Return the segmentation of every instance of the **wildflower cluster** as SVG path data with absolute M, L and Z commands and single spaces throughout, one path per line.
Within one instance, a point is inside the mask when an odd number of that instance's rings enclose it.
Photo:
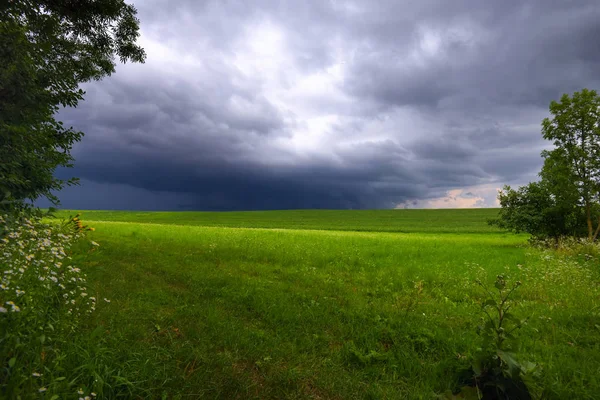
M 0 354 L 0 393 L 13 394 L 27 391 L 23 378 L 27 376 L 30 383 L 40 393 L 48 390 L 42 371 L 52 365 L 52 355 L 60 353 L 61 340 L 66 341 L 69 334 L 77 329 L 83 317 L 96 309 L 96 298 L 90 294 L 86 285 L 86 274 L 73 264 L 69 252 L 72 245 L 84 237 L 87 230 L 94 230 L 82 224 L 78 216 L 71 218 L 63 224 L 44 224 L 39 216 L 21 215 L 0 215 L 0 337 L 2 341 Z M 17 379 L 21 381 L 18 388 L 13 386 Z
M 92 312 L 95 308 L 96 299 L 88 294 L 86 286 L 86 275 L 78 268 L 70 265 L 71 259 L 66 252 L 70 245 L 85 235 L 80 221 L 75 218 L 66 224 L 74 226 L 77 230 L 73 233 L 61 228 L 26 218 L 10 223 L 5 216 L 0 216 L 0 224 L 11 224 L 4 227 L 5 235 L 0 241 L 0 264 L 3 268 L 0 284 L 0 299 L 4 305 L 9 306 L 11 312 L 20 312 L 28 309 L 32 311 L 45 311 L 50 304 L 55 307 L 66 308 L 66 313 L 75 317 L 84 312 Z

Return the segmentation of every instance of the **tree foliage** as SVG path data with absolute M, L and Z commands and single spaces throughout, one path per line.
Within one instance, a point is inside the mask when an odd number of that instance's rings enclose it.
M 572 97 L 566 94 L 562 96 L 560 102 L 552 101 L 549 108 L 553 118 L 545 118 L 542 123 L 543 138 L 554 141 L 555 149 L 543 151 L 544 165 L 539 175 L 541 180 L 527 185 L 515 190 L 507 186 L 498 194 L 501 207 L 499 218 L 489 223 L 517 232 L 527 232 L 540 239 L 551 238 L 557 239 L 563 236 L 586 237 L 592 241 L 596 240 L 600 231 L 600 96 L 594 91 L 585 89 L 580 92 L 575 92 Z
M 595 239 L 594 232 L 594 212 L 599 200 L 600 190 L 600 96 L 594 91 L 585 89 L 580 92 L 575 92 L 573 96 L 563 95 L 560 102 L 553 101 L 550 105 L 550 112 L 555 116 L 551 119 L 547 118 L 543 120 L 542 127 L 543 138 L 553 141 L 557 149 L 548 154 L 547 158 L 561 159 L 560 163 L 564 164 L 572 184 L 568 187 L 575 189 L 577 194 L 577 205 L 581 205 L 585 208 L 587 230 L 589 240 Z M 600 225 L 600 216 L 597 221 Z
M 139 22 L 136 17 L 136 9 L 122 0 L 9 0 L 0 3 L 0 208 L 11 208 L 26 201 L 46 197 L 56 204 L 58 200 L 51 192 L 74 183 L 75 179 L 64 181 L 53 176 L 58 166 L 72 167 L 73 158 L 70 152 L 74 143 L 82 139 L 83 133 L 64 126 L 54 117 L 61 107 L 76 107 L 85 94 L 78 85 L 91 80 L 99 80 L 115 71 L 115 57 L 121 61 L 144 62 L 145 51 L 135 43 L 139 35 Z

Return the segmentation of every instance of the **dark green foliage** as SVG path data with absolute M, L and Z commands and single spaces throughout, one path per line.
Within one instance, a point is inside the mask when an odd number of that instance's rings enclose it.
M 542 180 L 541 182 L 533 182 L 514 190 L 509 186 L 505 186 L 498 196 L 501 206 L 498 218 L 489 220 L 490 224 L 518 233 L 525 232 L 530 234 L 537 239 L 551 238 L 556 240 L 565 236 L 574 236 L 579 237 L 586 232 L 582 229 L 585 223 L 585 219 L 582 208 L 575 206 L 568 201 L 569 192 L 554 194 L 546 181 Z M 567 199 L 561 197 L 562 193 Z
M 571 98 L 566 94 L 562 96 L 560 102 L 553 101 L 550 105 L 550 112 L 554 115 L 553 119 L 545 118 L 542 124 L 542 132 L 545 139 L 553 141 L 556 151 L 543 153 L 545 158 L 555 164 L 560 164 L 560 177 L 569 179 L 560 191 L 574 190 L 577 195 L 577 200 L 573 205 L 580 205 L 585 209 L 588 240 L 595 240 L 600 229 L 600 217 L 597 213 L 600 191 L 600 96 L 593 90 L 584 89 L 580 92 L 575 92 Z M 598 218 L 598 226 L 594 232 L 594 220 Z
M 85 94 L 79 87 L 79 83 L 100 79 L 114 72 L 116 56 L 122 61 L 144 62 L 145 52 L 134 43 L 139 35 L 135 8 L 119 0 L 90 1 L 28 0 L 15 0 L 0 3 L 0 161 L 0 209 L 10 209 L 20 205 L 27 199 L 33 200 L 45 196 L 57 205 L 58 199 L 51 192 L 77 182 L 73 179 L 66 181 L 55 178 L 53 173 L 57 167 L 72 167 L 73 158 L 70 153 L 73 144 L 82 138 L 83 133 L 64 126 L 54 118 L 60 107 L 76 107 Z

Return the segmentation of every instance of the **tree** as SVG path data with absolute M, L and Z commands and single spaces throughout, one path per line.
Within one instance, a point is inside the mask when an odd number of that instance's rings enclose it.
M 544 138 L 552 141 L 556 147 L 555 151 L 545 153 L 546 159 L 551 158 L 556 162 L 562 164 L 568 177 L 572 182 L 577 194 L 576 202 L 585 208 L 588 239 L 592 241 L 596 239 L 600 230 L 600 214 L 598 218 L 597 226 L 594 232 L 594 216 L 599 199 L 600 191 L 600 96 L 593 90 L 584 89 L 580 92 L 575 92 L 571 98 L 568 94 L 563 95 L 560 102 L 553 101 L 550 105 L 550 112 L 555 116 L 551 119 L 545 118 L 542 123 L 542 133 Z
M 558 196 L 552 193 L 552 188 L 545 180 L 539 182 L 532 182 L 515 190 L 509 186 L 505 186 L 498 196 L 501 207 L 498 219 L 489 220 L 490 224 L 518 233 L 525 232 L 530 234 L 537 239 L 545 239 L 550 238 L 556 241 L 565 236 L 580 236 L 581 232 L 582 213 L 580 208 L 573 207 Z
M 54 170 L 60 166 L 71 167 L 74 160 L 70 153 L 73 144 L 82 139 L 83 133 L 63 126 L 54 116 L 61 107 L 76 107 L 85 94 L 78 85 L 91 80 L 97 80 L 114 73 L 116 56 L 122 62 L 145 62 L 145 51 L 135 43 L 139 35 L 139 22 L 136 17 L 136 9 L 122 0 L 9 0 L 0 2 L 0 208 L 10 208 L 29 200 L 46 197 L 57 205 L 59 200 L 51 192 L 76 182 L 76 178 L 66 181 L 54 178 Z
M 554 101 L 549 105 L 553 119 L 545 118 L 542 123 L 542 134 L 545 139 L 552 140 L 556 148 L 543 151 L 544 165 L 539 175 L 541 180 L 515 190 L 507 186 L 500 192 L 498 198 L 502 207 L 498 218 L 488 223 L 517 232 L 528 232 L 538 239 L 553 238 L 557 241 L 561 236 L 586 237 L 591 241 L 597 240 L 600 229 L 600 208 L 599 204 L 600 186 L 600 98 L 595 91 L 585 89 L 580 92 L 575 92 L 572 98 L 566 94 L 562 96 L 560 103 Z M 597 217 L 598 222 L 594 230 L 594 221 Z

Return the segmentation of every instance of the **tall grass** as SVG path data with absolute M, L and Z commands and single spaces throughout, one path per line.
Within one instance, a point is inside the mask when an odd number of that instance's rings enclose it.
M 44 224 L 37 216 L 26 214 L 0 216 L 0 264 L 2 272 L 0 287 L 0 370 L 0 397 L 10 399 L 46 398 L 50 399 L 73 398 L 89 399 L 103 394 L 107 386 L 103 375 L 98 373 L 98 368 L 89 368 L 95 363 L 114 372 L 113 360 L 104 356 L 110 352 L 103 346 L 103 340 L 98 329 L 89 335 L 89 328 L 95 325 L 91 319 L 98 302 L 110 302 L 106 298 L 98 300 L 87 284 L 87 275 L 72 260 L 71 248 L 77 244 L 80 254 L 93 252 L 99 244 L 85 239 L 85 232 L 94 228 L 87 228 L 76 216 L 61 224 Z

